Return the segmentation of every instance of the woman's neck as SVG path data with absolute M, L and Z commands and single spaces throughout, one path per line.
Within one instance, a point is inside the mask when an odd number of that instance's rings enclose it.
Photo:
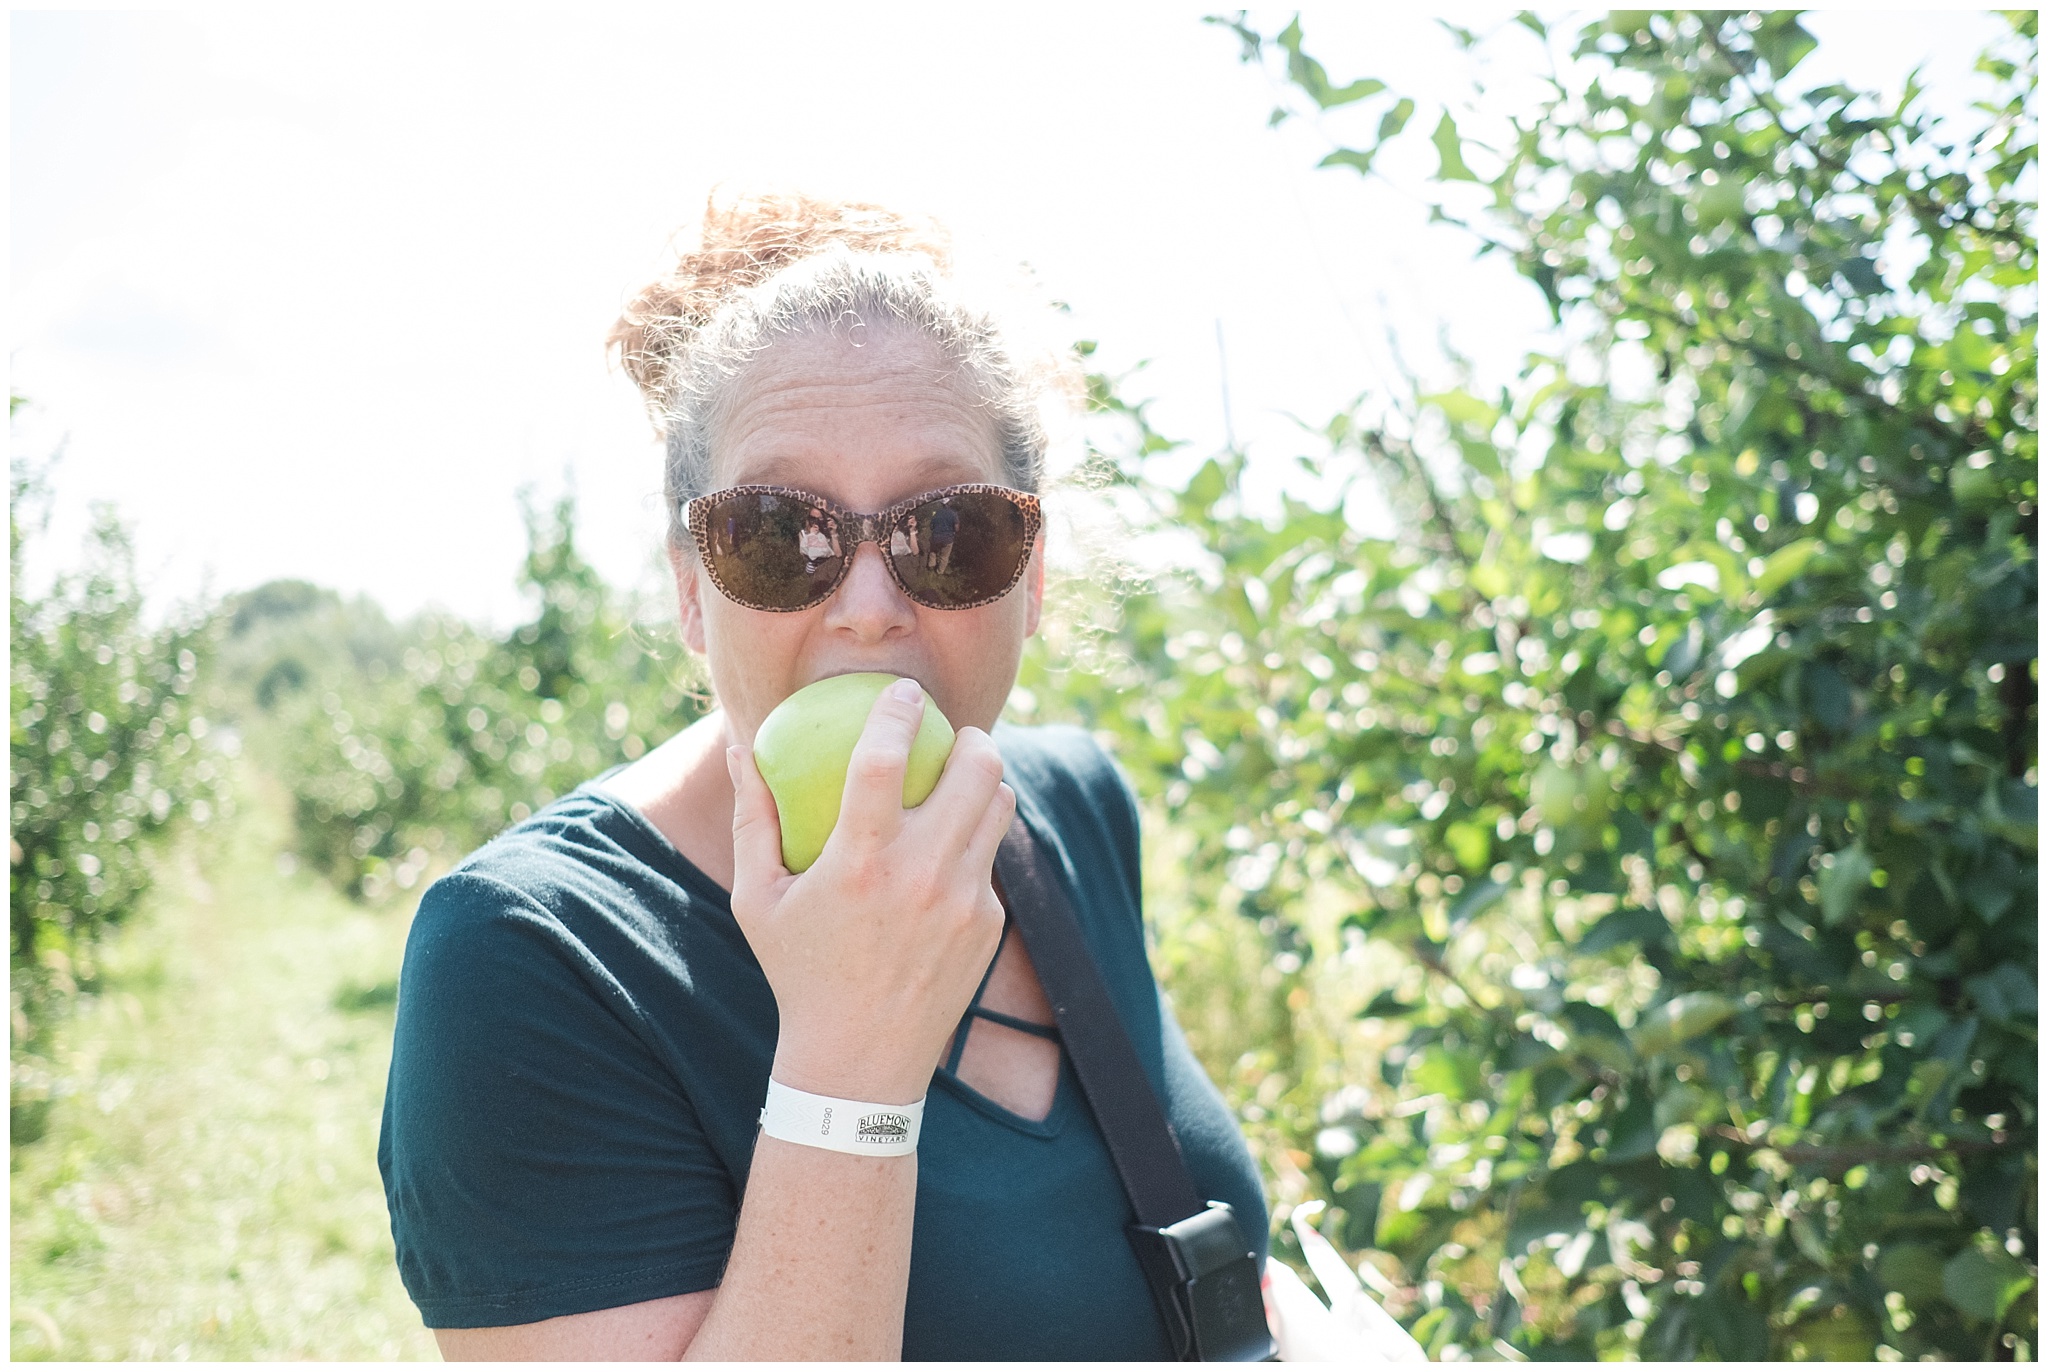
M 685 858 L 729 892 L 734 874 L 732 839 L 734 793 L 724 754 L 731 741 L 723 711 L 712 711 L 605 782 L 604 787 L 612 795 L 637 809 Z

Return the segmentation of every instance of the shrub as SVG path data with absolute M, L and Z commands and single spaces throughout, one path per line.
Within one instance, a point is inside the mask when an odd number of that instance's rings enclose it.
M 574 550 L 574 504 L 565 497 L 545 513 L 528 510 L 529 547 L 521 582 L 538 600 L 536 618 L 500 639 L 453 615 L 429 613 L 394 627 L 372 606 L 292 583 L 274 583 L 230 604 L 232 688 L 266 759 L 291 788 L 300 856 L 346 889 L 367 899 L 416 886 L 432 865 L 459 855 L 608 767 L 633 759 L 693 718 L 701 706 L 678 662 L 657 655 L 628 598 L 609 586 Z
M 11 1000 L 17 1044 L 33 1042 L 71 994 L 94 979 L 93 947 L 107 930 L 134 914 L 151 884 L 153 845 L 182 820 L 205 824 L 225 803 L 223 761 L 207 747 L 208 721 L 194 709 L 193 692 L 215 637 L 211 619 L 195 610 L 154 625 L 145 617 L 128 535 L 110 511 L 97 511 L 82 570 L 58 577 L 46 594 L 31 597 L 23 592 L 24 545 L 43 527 L 49 494 L 45 473 L 16 462 L 11 473 L 10 706 L 10 942 Z
M 1394 1308 L 1430 1347 L 1572 1357 L 1981 1357 L 2033 1347 L 2036 1246 L 2036 386 L 2032 15 L 1979 67 L 2003 88 L 1975 134 L 1944 131 L 1913 98 L 1894 111 L 1841 86 L 1800 92 L 1789 83 L 1810 42 L 1794 16 L 1628 12 L 1563 36 L 1529 15 L 1503 32 L 1566 50 L 1572 73 L 1482 150 L 1467 109 L 1424 113 L 1435 155 L 1434 209 L 1513 261 L 1556 310 L 1559 344 L 1503 394 L 1411 391 L 1333 418 L 1313 468 L 1397 512 L 1398 537 L 1367 538 L 1333 506 L 1288 501 L 1276 520 L 1247 515 L 1240 456 L 1225 453 L 1158 500 L 1162 522 L 1194 532 L 1211 561 L 1126 606 L 1121 665 L 1101 679 L 1042 668 L 1042 692 L 1114 735 L 1170 846 L 1163 965 L 1196 961 L 1204 912 L 1237 910 L 1262 930 L 1266 967 L 1245 970 L 1266 1007 L 1182 1005 L 1237 1096 L 1285 1200 L 1329 1198 L 1331 1235 L 1384 1277 Z M 1375 134 L 1325 163 L 1366 173 L 1418 109 L 1394 79 L 1335 83 L 1294 26 L 1267 38 L 1238 23 L 1249 61 L 1276 53 L 1307 105 L 1355 112 Z

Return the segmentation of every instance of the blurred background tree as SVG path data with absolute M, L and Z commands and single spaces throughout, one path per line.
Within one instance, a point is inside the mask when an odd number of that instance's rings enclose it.
M 253 749 L 291 788 L 299 856 L 353 894 L 370 899 L 416 887 L 429 871 L 610 767 L 631 760 L 694 718 L 704 703 L 678 653 L 641 629 L 641 606 L 603 580 L 575 549 L 575 503 L 566 494 L 544 511 L 527 504 L 528 549 L 520 581 L 535 603 L 535 618 L 500 638 L 453 615 L 429 613 L 395 626 L 369 601 L 351 602 L 300 582 L 274 582 L 226 602 L 222 709 L 248 728 Z
M 193 706 L 199 668 L 214 631 L 209 615 L 186 609 L 155 625 L 146 621 L 127 530 L 108 510 L 95 511 L 82 566 L 37 594 L 25 586 L 23 557 L 47 521 L 50 461 L 40 465 L 16 459 L 10 473 L 10 999 L 13 1054 L 10 1097 L 13 1137 L 34 1138 L 50 1105 L 49 1070 L 41 1054 L 51 1022 L 81 987 L 91 988 L 98 975 L 95 953 L 104 935 L 137 912 L 151 886 L 163 841 L 183 822 L 208 823 L 226 800 L 225 774 L 206 743 L 210 724 Z M 11 395 L 10 416 L 26 402 Z
M 1416 387 L 1332 418 L 1306 467 L 1337 484 L 1337 501 L 1249 513 L 1242 454 L 1221 453 L 1178 490 L 1132 484 L 1208 553 L 1197 574 L 1129 601 L 1110 674 L 1093 680 L 1037 659 L 1032 684 L 1112 735 L 1165 835 L 1162 968 L 1211 1066 L 1241 1097 L 1284 1202 L 1328 1198 L 1327 1231 L 1438 1356 L 1815 1358 L 2030 1357 L 2036 1341 L 2036 492 L 2035 17 L 2027 12 L 1979 66 L 2000 92 L 1971 130 L 1936 123 L 1913 87 L 1895 108 L 1841 85 L 1806 90 L 1797 67 L 1813 44 L 1794 13 L 1629 13 L 1565 31 L 1527 14 L 1464 47 L 1537 39 L 1555 62 L 1544 100 L 1509 117 L 1419 105 L 1392 71 L 1336 81 L 1293 22 L 1274 36 L 1219 18 L 1294 94 L 1274 117 L 1348 110 L 1372 136 L 1333 148 L 1324 166 L 1367 175 L 1399 140 L 1432 144 L 1431 213 L 1512 260 L 1552 306 L 1557 342 L 1500 393 Z M 1350 496 L 1391 505 L 1397 536 L 1368 538 L 1342 512 Z M 1257 929 L 1265 980 L 1245 976 L 1246 939 L 1201 917 L 1233 909 Z

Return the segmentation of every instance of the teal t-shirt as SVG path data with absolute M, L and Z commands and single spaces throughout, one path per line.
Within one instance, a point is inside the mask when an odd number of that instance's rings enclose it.
M 507 831 L 427 890 L 407 940 L 379 1155 L 402 1278 L 430 1328 L 508 1326 L 717 1286 L 732 1242 L 778 1031 L 775 1000 L 719 886 L 686 861 L 635 809 L 587 786 Z M 939 1068 L 924 1116 L 903 1348 L 907 1359 L 1161 1359 L 1170 1356 L 1157 1312 L 1124 1232 L 1133 1214 L 1065 1054 L 1054 1104 L 1044 1121 L 1027 1121 Z M 1263 1260 L 1268 1222 L 1256 1172 L 1235 1121 L 1190 1052 L 1151 974 L 1142 937 L 1138 817 L 1129 788 L 1108 757 L 1079 729 L 999 727 L 995 735 L 1024 821 L 1052 860 L 1203 1196 L 1231 1203 Z

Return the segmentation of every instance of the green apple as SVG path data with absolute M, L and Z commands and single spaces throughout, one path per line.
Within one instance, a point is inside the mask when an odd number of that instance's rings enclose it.
M 825 678 L 793 693 L 768 715 L 755 736 L 754 755 L 760 772 L 774 796 L 779 817 L 784 865 L 791 873 L 802 872 L 816 861 L 838 819 L 850 757 L 876 700 L 898 677 L 885 673 L 852 673 Z M 929 697 L 909 757 L 901 799 L 905 809 L 921 804 L 937 784 L 953 745 L 956 732 Z

